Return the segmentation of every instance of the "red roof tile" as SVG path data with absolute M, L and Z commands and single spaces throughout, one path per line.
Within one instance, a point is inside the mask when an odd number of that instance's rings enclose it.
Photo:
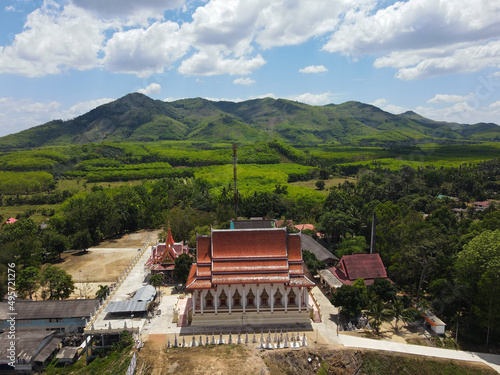
M 212 282 L 215 284 L 238 284 L 261 283 L 287 283 L 289 280 L 288 273 L 263 273 L 261 274 L 254 273 L 250 274 L 234 274 L 212 275 Z
M 294 227 L 299 230 L 304 230 L 306 229 L 315 231 L 314 225 L 310 224 L 298 224 L 294 226 Z
M 290 274 L 293 275 L 302 275 L 304 274 L 303 265 L 301 264 L 291 264 L 289 267 Z
M 244 259 L 246 260 L 222 261 L 214 261 L 213 264 L 212 269 L 214 273 L 219 272 L 261 272 L 284 271 L 288 271 L 288 265 L 286 260 L 250 260 Z
M 211 237 L 207 236 L 201 236 L 197 238 L 197 262 L 201 264 L 202 263 L 211 263 Z
M 187 286 L 186 287 L 187 290 L 206 289 L 214 289 L 210 280 L 208 279 L 197 279 L 192 283 Z
M 296 235 L 288 235 L 287 238 L 288 258 L 290 262 L 301 262 L 302 260 L 301 239 L 299 234 L 294 234 Z
M 255 230 L 238 230 L 212 231 L 213 255 L 213 259 L 225 259 L 246 258 L 250 257 L 259 258 L 277 258 L 281 257 L 284 258 L 287 256 L 286 245 L 286 238 L 287 234 L 285 230 L 277 229 L 259 229 Z
M 354 254 L 352 255 L 346 255 L 342 257 L 338 265 L 329 269 L 338 280 L 344 284 L 351 285 L 359 278 L 365 279 L 365 285 L 373 285 L 374 279 L 381 278 L 388 278 L 382 261 L 379 254 Z
M 187 280 L 186 284 L 186 288 L 192 284 L 195 280 L 197 268 L 197 264 L 192 264 Z
M 290 280 L 290 284 L 289 282 L 290 287 L 313 287 L 315 286 L 314 282 L 313 282 L 306 277 L 304 276 L 300 276 L 302 277 L 292 277 Z
M 211 271 L 211 266 L 209 265 L 198 265 L 197 272 L 197 276 L 202 277 L 207 277 L 211 276 L 212 272 Z
M 350 280 L 355 280 L 359 278 L 368 279 L 383 278 L 387 278 L 387 274 L 384 266 L 379 254 L 355 254 L 351 255 L 347 255 L 342 257 L 340 261 L 346 277 Z

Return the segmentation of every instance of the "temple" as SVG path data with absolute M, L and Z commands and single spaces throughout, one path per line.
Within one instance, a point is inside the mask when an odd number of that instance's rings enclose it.
M 285 228 L 212 230 L 210 236 L 197 236 L 197 261 L 192 266 L 185 289 L 192 293 L 193 306 L 190 318 L 192 326 L 306 323 L 310 323 L 309 291 L 315 284 L 305 276 L 304 270 L 305 266 L 302 257 L 300 234 L 288 234 Z
M 152 252 L 150 257 L 146 263 L 146 266 L 150 269 L 152 274 L 161 273 L 167 278 L 173 279 L 173 271 L 175 267 L 175 259 L 182 254 L 189 254 L 188 246 L 183 243 L 185 242 L 175 242 L 172 235 L 170 227 L 168 228 L 168 232 L 165 243 L 156 243 L 156 245 L 152 247 Z

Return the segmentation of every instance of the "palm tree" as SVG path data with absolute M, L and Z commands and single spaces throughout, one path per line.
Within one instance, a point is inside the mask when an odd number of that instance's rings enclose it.
M 405 308 L 403 301 L 399 298 L 396 298 L 392 304 L 391 306 L 391 310 L 394 318 L 395 318 L 395 331 L 398 332 L 399 330 L 398 324 L 400 320 L 406 323 L 407 317 L 406 311 L 409 309 Z
M 96 293 L 96 298 L 99 299 L 104 299 L 109 293 L 109 286 L 107 285 L 98 285 L 99 289 Z
M 377 335 L 380 335 L 380 328 L 383 322 L 391 320 L 393 316 L 393 313 L 381 299 L 377 298 L 371 303 L 367 312 L 369 322 L 371 326 L 375 331 Z

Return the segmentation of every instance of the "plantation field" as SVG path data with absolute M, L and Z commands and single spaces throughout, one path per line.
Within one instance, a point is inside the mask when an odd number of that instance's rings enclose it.
M 233 187 L 232 143 L 211 144 L 207 142 L 179 141 L 159 141 L 147 143 L 109 143 L 68 146 L 58 146 L 0 154 L 0 215 L 5 218 L 13 217 L 32 209 L 36 223 L 43 221 L 42 210 L 55 208 L 68 197 L 80 191 L 90 191 L 97 188 L 114 188 L 125 184 L 130 186 L 167 177 L 188 180 L 203 180 L 213 195 L 219 196 L 225 188 L 226 195 Z M 238 190 L 242 196 L 248 197 L 256 193 L 272 193 L 283 188 L 290 199 L 322 203 L 330 188 L 346 181 L 355 182 L 359 167 L 398 169 L 405 164 L 416 169 L 430 165 L 448 168 L 500 157 L 500 143 L 486 143 L 463 145 L 451 145 L 423 144 L 418 146 L 402 146 L 389 148 L 375 147 L 354 147 L 323 145 L 313 147 L 293 146 L 276 141 L 238 145 Z M 325 180 L 325 190 L 317 190 L 315 183 L 321 178 Z
M 346 182 L 356 183 L 357 179 L 352 177 L 347 177 L 343 178 L 333 178 L 324 180 L 325 184 L 325 190 L 317 190 L 316 183 L 318 180 L 299 181 L 290 183 L 291 186 L 297 186 L 306 188 L 316 190 L 326 196 L 329 194 L 329 188 L 337 186 Z
M 35 223 L 39 224 L 45 221 L 50 215 L 51 211 L 56 210 L 59 205 L 22 205 L 18 206 L 0 206 L 0 216 L 1 222 L 4 222 L 10 218 L 16 218 L 17 216 L 27 212 L 32 212 L 31 218 Z

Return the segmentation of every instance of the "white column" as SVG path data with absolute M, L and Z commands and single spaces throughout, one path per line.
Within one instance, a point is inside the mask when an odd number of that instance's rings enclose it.
M 247 300 L 246 296 L 247 296 L 246 286 L 244 284 L 243 288 L 242 301 L 243 309 L 243 313 L 247 312 L 246 311 L 246 306 Z
M 216 314 L 217 314 L 218 302 L 218 287 L 215 291 L 214 303 L 215 313 Z
M 231 286 L 229 286 L 228 301 L 229 310 L 229 314 L 231 314 L 232 306 L 232 300 L 233 294 L 231 292 Z
M 309 292 L 307 288 L 304 288 L 304 293 L 306 308 L 308 312 L 309 310 Z
M 196 311 L 196 304 L 198 293 L 198 292 L 196 289 L 193 293 L 193 315 L 195 315 Z
M 206 290 L 204 290 L 201 292 L 200 299 L 200 311 L 201 315 L 203 315 L 204 299 L 204 298 L 206 294 Z
M 299 312 L 301 312 L 302 298 L 302 291 L 301 289 L 303 288 L 299 288 L 299 290 L 297 294 L 298 296 L 298 300 Z
M 275 311 L 274 310 L 274 297 L 275 291 L 274 284 L 271 284 L 271 312 Z
M 285 286 L 284 291 L 284 298 L 285 312 L 287 312 L 288 296 L 288 291 L 289 291 Z
M 261 312 L 260 311 L 260 296 L 259 287 L 257 284 L 256 291 L 256 295 L 257 309 L 257 313 Z

